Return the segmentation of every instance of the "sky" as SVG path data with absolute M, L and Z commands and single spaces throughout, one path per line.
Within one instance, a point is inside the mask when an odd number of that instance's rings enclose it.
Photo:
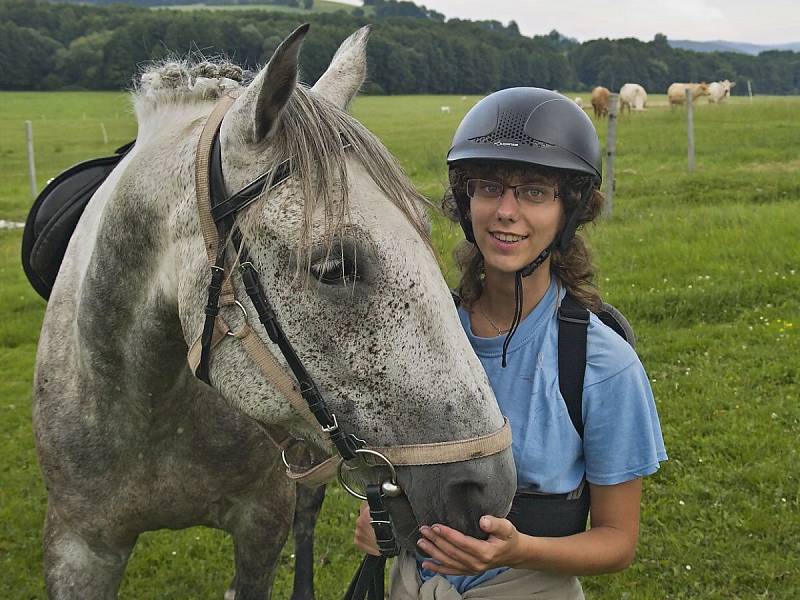
M 604 37 L 612 38 L 635 37 L 645 41 L 652 40 L 656 33 L 663 33 L 670 39 L 685 39 L 697 41 L 721 40 L 765 44 L 800 42 L 800 0 L 615 0 L 611 2 L 600 2 L 588 0 L 413 0 L 417 3 L 444 14 L 447 18 L 492 19 L 505 23 L 514 19 L 524 35 L 546 34 L 554 28 L 566 36 L 583 41 Z M 337 0 L 348 4 L 361 5 L 361 0 Z

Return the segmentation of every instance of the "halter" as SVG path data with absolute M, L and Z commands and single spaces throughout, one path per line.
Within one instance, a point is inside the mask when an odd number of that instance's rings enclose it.
M 386 447 L 367 446 L 366 442 L 343 429 L 285 335 L 265 293 L 257 271 L 249 258 L 248 249 L 234 221 L 237 213 L 260 197 L 267 187 L 273 188 L 292 176 L 290 160 L 282 162 L 274 171 L 267 171 L 237 192 L 228 197 L 223 177 L 219 132 L 224 115 L 237 98 L 233 94 L 220 99 L 208 119 L 201 134 L 196 157 L 195 173 L 198 210 L 211 272 L 203 332 L 190 349 L 188 358 L 190 366 L 198 378 L 210 385 L 209 366 L 213 349 L 225 339 L 232 337 L 240 340 L 244 348 L 268 380 L 301 416 L 325 433 L 338 454 L 303 472 L 296 471 L 286 460 L 285 451 L 299 440 L 271 426 L 267 433 L 280 449 L 290 478 L 306 485 L 313 486 L 330 480 L 337 473 L 348 493 L 364 498 L 343 481 L 342 473 L 364 465 L 374 467 L 387 466 L 392 476 L 381 485 L 381 495 L 397 496 L 403 493 L 394 475 L 394 466 L 403 466 L 452 463 L 496 454 L 511 446 L 511 434 L 507 419 L 499 430 L 489 434 L 459 441 Z M 226 277 L 226 242 L 229 237 L 235 249 L 243 285 L 271 341 L 278 346 L 294 377 L 290 376 L 249 325 L 244 305 L 236 300 L 230 276 Z M 234 332 L 219 314 L 220 306 L 237 305 L 244 313 L 245 323 Z

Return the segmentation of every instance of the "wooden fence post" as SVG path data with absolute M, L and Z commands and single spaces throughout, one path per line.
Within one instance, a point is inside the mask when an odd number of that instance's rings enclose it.
M 751 81 L 749 80 L 747 80 L 748 93 L 750 101 L 751 102 L 753 101 L 753 97 L 752 90 Z
M 615 178 L 614 165 L 616 150 L 617 119 L 619 102 L 617 93 L 612 93 L 609 97 L 609 103 L 608 124 L 606 144 L 605 192 L 604 215 L 611 216 L 613 209 L 613 196 L 615 189 Z
M 29 119 L 25 121 L 27 144 L 27 150 L 30 186 L 32 197 L 35 199 L 37 195 L 37 188 L 35 166 L 34 148 L 32 127 L 32 123 Z
M 688 168 L 689 172 L 694 172 L 695 164 L 695 151 L 693 125 L 693 107 L 692 90 L 687 87 L 685 91 L 687 100 L 688 144 Z

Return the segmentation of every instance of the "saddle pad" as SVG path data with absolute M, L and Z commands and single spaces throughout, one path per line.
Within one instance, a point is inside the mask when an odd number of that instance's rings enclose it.
M 135 140 L 116 150 L 115 155 L 82 162 L 69 168 L 50 181 L 35 200 L 27 217 L 22 239 L 22 266 L 32 286 L 43 299 L 48 299 L 65 254 L 69 241 L 86 206 L 95 192 L 133 145 Z

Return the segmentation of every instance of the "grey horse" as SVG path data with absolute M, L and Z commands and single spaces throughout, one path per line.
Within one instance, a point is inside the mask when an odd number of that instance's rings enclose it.
M 329 450 L 325 434 L 305 421 L 260 371 L 235 337 L 226 337 L 213 351 L 209 386 L 193 376 L 186 354 L 201 332 L 210 273 L 196 206 L 194 164 L 199 135 L 218 98 L 236 87 L 240 94 L 224 118 L 220 132 L 223 171 L 229 194 L 286 160 L 292 160 L 292 177 L 268 190 L 236 220 L 281 325 L 342 426 L 372 445 L 422 444 L 481 436 L 499 429 L 504 422 L 485 376 L 466 339 L 429 242 L 425 205 L 382 143 L 344 110 L 365 79 L 367 29 L 346 39 L 323 75 L 311 89 L 297 83 L 297 58 L 307 27 L 300 27 L 281 44 L 265 68 L 247 85 L 236 83 L 231 65 L 164 64 L 145 71 L 133 97 L 139 127 L 136 144 L 93 197 L 73 236 L 48 304 L 37 353 L 33 412 L 38 457 L 49 494 L 44 531 L 44 573 L 50 598 L 115 598 L 129 556 L 141 532 L 204 525 L 229 532 L 235 547 L 235 576 L 225 597 L 269 598 L 277 558 L 292 524 L 296 484 L 287 478 L 277 449 L 269 442 L 264 428 L 280 425 L 321 454 Z M 398 467 L 398 479 L 406 494 L 389 505 L 401 543 L 410 544 L 419 523 L 442 522 L 476 535 L 481 513 L 506 514 L 516 485 L 513 459 L 509 449 L 490 456 L 450 464 Z M 286 364 L 258 322 L 249 324 L 282 365 Z M 230 280 L 247 313 L 255 314 L 237 275 Z M 221 310 L 227 322 L 238 326 L 244 317 L 235 306 Z M 231 273 L 237 257 L 228 253 Z

